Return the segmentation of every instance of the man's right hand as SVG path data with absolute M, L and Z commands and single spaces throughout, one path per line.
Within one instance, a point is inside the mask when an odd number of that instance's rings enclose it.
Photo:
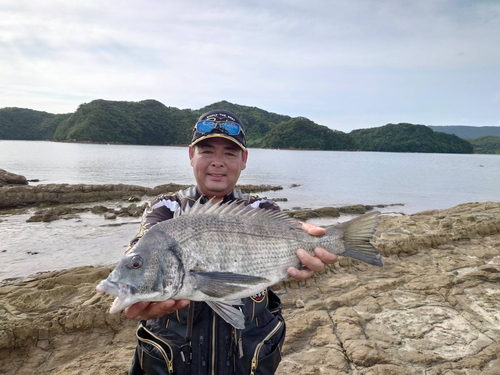
M 139 302 L 132 305 L 126 308 L 124 312 L 126 317 L 130 319 L 134 319 L 140 317 L 145 320 L 153 318 L 159 318 L 165 315 L 172 313 L 177 310 L 181 309 L 189 305 L 190 301 L 185 299 L 181 300 L 168 299 L 164 301 L 158 302 Z

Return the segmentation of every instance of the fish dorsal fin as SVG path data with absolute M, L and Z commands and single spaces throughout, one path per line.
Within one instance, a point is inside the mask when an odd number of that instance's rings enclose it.
M 301 230 L 302 224 L 297 220 L 292 218 L 284 212 L 275 210 L 269 210 L 258 207 L 253 207 L 250 205 L 244 205 L 242 202 L 232 201 L 224 203 L 213 203 L 213 198 L 204 204 L 201 203 L 201 197 L 191 206 L 187 205 L 185 209 L 181 210 L 179 207 L 174 214 L 174 218 L 179 216 L 194 215 L 208 215 L 231 216 L 240 216 L 260 218 L 268 218 L 285 223 L 295 230 Z

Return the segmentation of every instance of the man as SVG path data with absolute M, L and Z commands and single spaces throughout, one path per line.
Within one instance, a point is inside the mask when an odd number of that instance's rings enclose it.
M 285 334 L 285 327 L 281 312 L 281 305 L 277 296 L 268 289 L 256 295 L 245 299 L 242 307 L 246 328 L 241 331 L 235 329 L 217 316 L 205 303 L 190 304 L 187 300 L 168 300 L 154 303 L 140 302 L 125 309 L 126 316 L 132 319 L 141 316 L 142 320 L 137 331 L 138 345 L 132 366 L 129 374 L 204 374 L 241 374 L 253 373 L 257 370 L 273 374 L 282 358 L 280 353 Z M 264 209 L 279 210 L 278 206 L 266 200 L 248 196 L 234 189 L 242 170 L 246 168 L 248 154 L 243 126 L 238 117 L 226 110 L 213 110 L 202 115 L 195 126 L 189 152 L 189 156 L 197 186 L 171 195 L 159 196 L 150 203 L 143 216 L 140 233 L 131 241 L 130 249 L 151 226 L 161 221 L 171 219 L 177 208 L 191 205 L 200 197 L 205 204 L 212 197 L 214 202 L 237 200 L 243 204 Z M 298 270 L 292 267 L 288 271 L 289 275 L 298 280 L 309 278 L 316 271 L 323 271 L 325 263 L 334 263 L 338 257 L 318 247 L 315 258 L 300 248 L 297 253 L 305 269 Z M 304 223 L 303 230 L 312 235 L 324 235 L 324 229 Z

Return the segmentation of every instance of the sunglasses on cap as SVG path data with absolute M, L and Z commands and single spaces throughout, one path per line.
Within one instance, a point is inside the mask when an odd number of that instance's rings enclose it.
M 195 128 L 199 132 L 204 134 L 210 132 L 215 129 L 220 130 L 225 133 L 229 135 L 237 135 L 244 132 L 242 127 L 238 124 L 234 122 L 228 121 L 221 121 L 205 120 L 197 123 Z

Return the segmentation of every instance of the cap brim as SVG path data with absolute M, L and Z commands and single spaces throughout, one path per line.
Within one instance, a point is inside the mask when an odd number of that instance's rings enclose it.
M 214 133 L 215 134 L 211 134 L 204 136 L 203 136 L 197 139 L 190 144 L 190 146 L 193 146 L 202 141 L 206 139 L 215 137 L 228 139 L 229 140 L 236 144 L 244 151 L 247 149 L 243 146 L 243 145 L 233 138 L 228 136 L 224 134 Z

